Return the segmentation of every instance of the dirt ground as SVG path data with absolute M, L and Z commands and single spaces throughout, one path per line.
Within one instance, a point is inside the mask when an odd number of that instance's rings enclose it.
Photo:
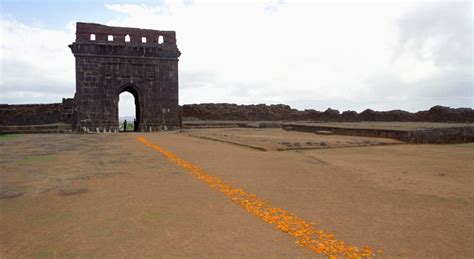
M 0 136 L 0 258 L 35 257 L 42 258 L 69 257 L 315 257 L 313 253 L 295 244 L 295 239 L 247 212 L 220 193 L 193 177 L 184 169 L 169 162 L 165 157 L 136 140 L 141 136 L 231 184 L 257 196 L 306 220 L 316 223 L 318 227 L 332 233 L 339 239 L 359 247 L 367 245 L 387 257 L 472 257 L 474 250 L 474 143 L 450 145 L 356 145 L 348 147 L 331 148 L 331 144 L 366 141 L 357 137 L 329 136 L 291 132 L 291 137 L 276 130 L 247 129 L 224 133 L 230 138 L 244 139 L 250 145 L 260 146 L 264 143 L 297 142 L 329 143 L 321 148 L 278 151 L 269 148 L 266 152 L 241 145 L 189 136 L 190 131 L 157 133 L 15 135 Z M 217 132 L 210 129 L 198 133 L 208 137 Z

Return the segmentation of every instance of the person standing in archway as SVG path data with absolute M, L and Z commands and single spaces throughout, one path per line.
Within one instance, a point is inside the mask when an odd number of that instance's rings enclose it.
M 127 128 L 127 120 L 124 120 L 123 125 L 123 131 L 126 132 Z
M 134 122 L 134 130 L 135 132 L 138 131 L 138 127 L 137 122 L 135 117 Z

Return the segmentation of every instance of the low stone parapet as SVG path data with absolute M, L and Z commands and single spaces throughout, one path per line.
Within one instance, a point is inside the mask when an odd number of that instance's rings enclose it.
M 37 125 L 22 125 L 8 126 L 0 125 L 0 134 L 16 134 L 39 133 L 71 133 L 72 129 L 70 124 L 58 123 L 53 123 L 55 124 Z

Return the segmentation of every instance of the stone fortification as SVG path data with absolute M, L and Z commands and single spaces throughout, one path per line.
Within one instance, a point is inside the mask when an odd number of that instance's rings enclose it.
M 183 105 L 181 108 L 181 114 L 184 120 L 191 120 L 195 119 L 204 120 L 219 120 L 228 121 L 232 120 L 239 121 L 280 121 L 342 121 L 346 122 L 367 121 L 408 121 L 431 122 L 474 122 L 474 110 L 470 108 L 452 108 L 440 106 L 435 106 L 428 110 L 414 113 L 400 110 L 384 111 L 374 111 L 368 108 L 362 112 L 358 113 L 354 111 L 345 111 L 341 113 L 337 110 L 329 109 L 325 111 L 307 110 L 302 111 L 294 109 L 287 105 L 280 104 L 276 105 L 267 105 L 263 104 L 255 105 L 242 105 L 222 103 L 211 104 L 197 104 Z

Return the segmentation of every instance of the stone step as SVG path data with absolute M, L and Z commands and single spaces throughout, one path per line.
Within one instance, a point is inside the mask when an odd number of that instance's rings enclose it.
M 331 131 L 316 131 L 315 133 L 319 135 L 332 135 L 335 134 Z
M 4 126 L 0 125 L 0 134 L 15 134 L 42 133 L 67 133 L 72 132 L 72 129 L 70 124 L 58 123 L 54 124 L 38 125 L 22 125 L 8 126 Z

